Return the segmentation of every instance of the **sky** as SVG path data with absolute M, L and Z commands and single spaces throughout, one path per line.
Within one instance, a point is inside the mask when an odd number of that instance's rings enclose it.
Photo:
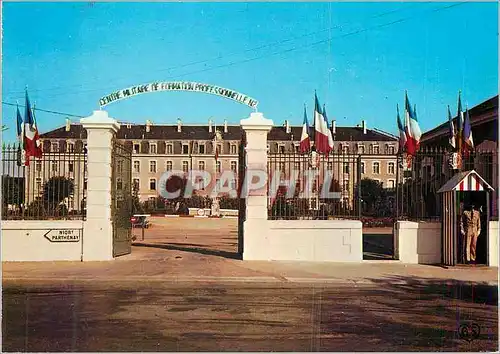
M 89 3 L 67 2 L 38 3 L 2 2 L 2 123 L 10 128 L 2 134 L 3 140 L 12 142 L 16 139 L 15 107 L 4 103 L 24 103 L 24 90 L 27 85 L 31 102 L 41 109 L 88 117 L 98 107 L 99 98 L 120 89 L 156 81 L 193 81 L 225 87 L 245 94 L 259 101 L 258 110 L 280 126 L 288 119 L 293 125 L 302 125 L 304 105 L 310 122 L 313 116 L 315 90 L 321 104 L 325 104 L 329 120 L 337 119 L 337 126 L 355 126 L 365 119 L 368 125 L 397 135 L 396 104 L 403 110 L 405 89 L 412 105 L 416 103 L 419 123 L 424 132 L 447 120 L 447 104 L 456 114 L 458 90 L 462 90 L 462 102 L 472 107 L 498 94 L 498 6 L 496 2 L 484 3 L 433 2 L 421 3 L 385 2 L 328 3 L 324 2 L 178 3 Z M 179 117 L 185 123 L 207 124 L 210 118 L 220 125 L 225 120 L 236 125 L 253 111 L 250 107 L 224 98 L 203 93 L 170 91 L 141 94 L 104 107 L 114 119 L 133 123 L 174 124 Z M 41 133 L 64 125 L 67 116 L 37 111 L 36 118 Z M 80 118 L 70 117 L 72 122 L 78 122 Z

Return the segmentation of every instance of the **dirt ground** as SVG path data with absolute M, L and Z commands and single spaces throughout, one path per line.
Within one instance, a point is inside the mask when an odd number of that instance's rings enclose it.
M 230 258 L 239 258 L 238 251 L 238 220 L 230 218 L 215 219 L 209 218 L 184 218 L 150 217 L 151 227 L 144 230 L 144 240 L 142 240 L 142 229 L 134 228 L 133 233 L 136 237 L 134 252 L 137 256 L 162 257 L 161 249 L 197 252 L 210 255 L 218 255 Z M 363 228 L 363 235 L 364 258 L 372 260 L 393 260 L 393 243 L 392 228 L 384 228 Z

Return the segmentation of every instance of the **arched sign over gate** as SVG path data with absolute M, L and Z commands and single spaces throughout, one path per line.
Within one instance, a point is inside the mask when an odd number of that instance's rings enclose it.
M 152 83 L 133 86 L 128 88 L 116 91 L 108 95 L 103 97 L 98 101 L 101 108 L 113 102 L 144 93 L 162 91 L 187 91 L 202 92 L 216 95 L 236 101 L 257 110 L 258 101 L 244 94 L 228 89 L 212 85 L 202 83 L 190 82 L 154 82 Z

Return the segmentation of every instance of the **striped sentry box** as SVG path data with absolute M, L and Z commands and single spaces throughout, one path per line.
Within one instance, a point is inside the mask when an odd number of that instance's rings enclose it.
M 483 191 L 484 189 L 483 183 L 475 174 L 471 173 L 463 179 L 455 188 L 455 190 L 460 191 Z

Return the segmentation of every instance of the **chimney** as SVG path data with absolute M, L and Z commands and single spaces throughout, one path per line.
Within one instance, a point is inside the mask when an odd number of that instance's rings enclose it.
M 288 120 L 285 120 L 285 130 L 287 134 L 290 134 L 291 132 L 291 128 Z
M 228 128 L 227 121 L 225 118 L 224 123 L 224 133 L 228 133 Z
M 177 123 L 177 132 L 181 132 L 181 129 L 182 123 L 180 118 L 178 118 Z
M 366 134 L 367 133 L 367 129 L 366 122 L 367 121 L 363 120 L 362 121 L 363 134 Z
M 212 123 L 212 119 L 209 119 L 208 124 L 208 128 L 210 133 L 214 132 L 213 131 Z
M 71 127 L 71 123 L 69 118 L 66 118 L 65 131 L 68 132 L 69 132 Z
M 332 120 L 332 126 L 331 124 L 332 134 L 335 135 L 336 133 L 336 120 L 334 120 L 336 119 Z
M 146 132 L 150 132 L 151 122 L 152 121 L 148 120 L 146 122 Z

